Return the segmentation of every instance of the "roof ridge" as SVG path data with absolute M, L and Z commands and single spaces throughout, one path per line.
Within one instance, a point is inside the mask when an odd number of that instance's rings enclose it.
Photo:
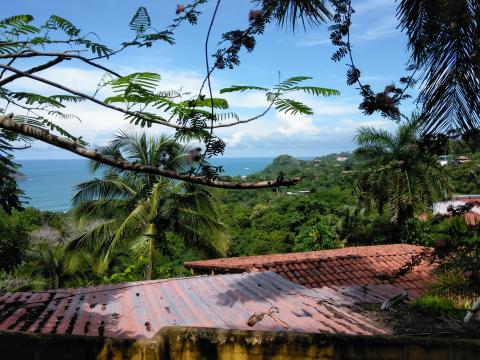
M 268 264 L 274 265 L 288 264 L 301 261 L 306 262 L 325 259 L 330 259 L 334 258 L 339 259 L 355 257 L 390 256 L 403 255 L 411 253 L 415 253 L 425 248 L 423 246 L 408 244 L 383 244 L 379 245 L 374 245 L 347 247 L 335 249 L 321 250 L 306 252 L 298 252 L 258 255 L 248 256 L 219 258 L 215 259 L 201 260 L 185 262 L 184 266 L 201 266 L 203 263 L 207 265 L 216 263 L 219 265 L 210 265 L 211 267 L 226 268 L 236 268 L 241 269 L 253 267 L 261 264 L 262 267 Z M 381 252 L 376 253 L 375 250 L 386 250 L 389 252 Z M 410 248 L 412 251 L 405 251 Z M 231 264 L 223 264 L 229 262 Z M 372 252 L 365 252 L 369 250 Z M 261 259 L 265 259 L 263 262 Z M 252 260 L 250 263 L 248 260 Z

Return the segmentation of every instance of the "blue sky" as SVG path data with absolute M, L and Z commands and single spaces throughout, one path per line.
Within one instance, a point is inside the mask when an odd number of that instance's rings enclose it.
M 334 49 L 330 44 L 326 25 L 319 28 L 299 29 L 294 33 L 269 25 L 264 35 L 258 38 L 256 50 L 250 54 L 242 53 L 241 66 L 235 69 L 215 72 L 213 78 L 214 91 L 232 84 L 273 86 L 281 73 L 282 78 L 299 75 L 314 76 L 312 84 L 341 90 L 341 96 L 333 98 L 315 98 L 301 95 L 300 99 L 314 108 L 316 115 L 297 117 L 271 112 L 261 120 L 245 125 L 226 129 L 217 133 L 228 143 L 225 156 L 236 157 L 276 156 L 284 153 L 299 156 L 313 156 L 354 149 L 353 137 L 358 126 L 367 125 L 394 130 L 396 125 L 378 115 L 364 116 L 358 109 L 359 97 L 356 89 L 345 84 L 346 63 L 334 63 L 329 59 Z M 133 35 L 127 26 L 138 6 L 144 6 L 148 9 L 155 29 L 164 29 L 173 19 L 178 0 L 135 1 L 131 0 L 85 0 L 79 1 L 49 0 L 16 0 L 2 5 L 3 16 L 25 13 L 32 14 L 40 24 L 53 13 L 67 18 L 83 30 L 95 32 L 103 42 L 114 48 Z M 362 71 L 364 81 L 370 83 L 377 92 L 406 74 L 403 70 L 408 59 L 405 36 L 396 27 L 394 0 L 353 0 L 356 11 L 353 20 L 352 37 L 356 62 Z M 203 46 L 208 21 L 215 5 L 213 1 L 203 7 L 204 13 L 197 26 L 184 25 L 175 32 L 176 45 L 158 44 L 149 49 L 131 49 L 109 61 L 110 66 L 121 72 L 152 71 L 162 74 L 162 87 L 166 89 L 182 88 L 195 93 L 205 73 Z M 92 104 L 77 104 L 68 109 L 80 115 L 82 123 L 72 120 L 60 123 L 77 136 L 82 135 L 90 144 L 101 145 L 111 139 L 116 130 L 129 126 L 120 115 Z M 248 0 L 223 0 L 220 6 L 218 21 L 214 24 L 211 46 L 212 54 L 223 31 L 248 27 L 248 13 L 252 6 Z M 91 94 L 102 75 L 102 71 L 92 70 L 72 61 L 42 74 Z M 250 117 L 262 111 L 266 103 L 259 93 L 227 96 L 233 110 L 242 117 Z M 18 159 L 47 158 L 69 158 L 75 155 L 36 142 L 31 149 L 16 153 Z M 57 93 L 39 84 L 21 80 L 14 88 Z M 407 115 L 413 108 L 411 103 L 401 108 Z M 157 127 L 153 131 L 158 134 L 170 131 Z

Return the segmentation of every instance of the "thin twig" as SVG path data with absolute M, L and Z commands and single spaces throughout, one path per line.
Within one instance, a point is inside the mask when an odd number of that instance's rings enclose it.
M 211 122 L 209 132 L 209 139 L 211 139 L 213 135 L 214 127 L 214 120 L 215 114 L 214 110 L 213 97 L 210 74 L 209 57 L 208 46 L 211 32 L 221 0 L 217 0 L 216 6 L 213 13 L 207 33 L 205 41 L 205 63 L 207 76 L 207 80 L 210 99 L 211 104 Z M 197 175 L 199 170 L 202 166 L 209 151 L 210 146 L 210 142 L 208 140 L 205 145 L 205 149 L 199 162 L 199 166 L 196 173 Z

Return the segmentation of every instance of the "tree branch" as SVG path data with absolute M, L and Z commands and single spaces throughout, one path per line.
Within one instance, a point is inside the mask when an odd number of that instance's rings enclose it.
M 120 74 L 87 58 L 80 55 L 72 54 L 65 52 L 47 52 L 29 51 L 18 53 L 0 55 L 0 59 L 4 59 L 11 58 L 15 59 L 18 58 L 43 57 L 43 56 L 48 57 L 61 57 L 69 59 L 71 58 L 80 60 L 94 67 L 98 68 L 107 72 L 117 77 L 123 77 Z M 77 50 L 73 50 L 74 52 L 78 52 Z
M 167 122 L 166 120 L 159 117 L 159 119 L 154 119 L 143 116 L 141 113 L 129 111 L 113 105 L 109 104 L 97 99 L 94 97 L 80 92 L 44 78 L 39 77 L 17 69 L 10 66 L 0 64 L 0 68 L 2 68 L 20 75 L 20 77 L 26 77 L 46 84 L 57 88 L 72 94 L 79 96 L 104 107 L 121 112 L 125 114 L 133 116 L 141 119 L 151 123 L 154 123 L 170 127 L 177 129 L 182 129 L 185 127 Z
M 275 97 L 270 103 L 268 107 L 261 113 L 253 117 L 247 119 L 241 120 L 236 120 L 238 121 L 222 124 L 218 124 L 213 126 L 214 129 L 218 128 L 235 126 L 236 125 L 248 123 L 258 119 L 266 115 L 271 109 L 274 104 L 274 103 L 277 98 L 277 96 L 275 96 Z
M 5 116 L 0 117 L 0 127 L 6 130 L 12 131 L 16 133 L 31 137 L 59 148 L 61 148 L 81 156 L 110 166 L 129 171 L 148 173 L 169 178 L 212 187 L 231 189 L 252 189 L 269 188 L 283 186 L 289 186 L 297 184 L 300 180 L 298 177 L 290 179 L 278 179 L 273 181 L 251 182 L 233 182 L 209 179 L 201 176 L 193 176 L 142 164 L 133 163 L 110 156 L 101 154 L 93 150 L 87 148 L 78 143 L 63 137 L 52 134 L 46 130 L 13 120 L 13 113 Z
M 25 71 L 26 74 L 30 74 L 44 70 L 45 70 L 65 60 L 65 58 L 57 57 L 57 58 L 36 67 L 30 68 L 31 69 Z M 0 80 L 0 86 L 4 86 L 4 85 L 13 81 L 19 78 L 23 77 L 23 75 L 17 74 L 8 77 L 2 80 Z M 6 69 L 4 70 L 8 70 L 10 69 Z
M 0 64 L 0 68 L 16 73 L 18 78 L 23 77 L 27 77 L 46 84 L 55 87 L 72 94 L 82 97 L 99 105 L 129 115 L 139 118 L 148 122 L 173 128 L 178 130 L 181 129 L 191 129 L 193 128 L 172 123 L 163 118 L 155 119 L 143 116 L 140 112 L 133 112 L 104 102 L 93 97 L 62 85 L 44 78 L 39 77 L 31 74 L 26 71 L 22 71 L 7 65 Z M 213 125 L 213 130 L 217 128 L 229 127 L 250 122 L 255 120 L 265 115 L 271 108 L 273 106 L 274 100 L 273 100 L 265 111 L 254 117 L 243 120 L 222 124 Z M 68 55 L 69 57 L 82 58 L 80 57 Z M 210 125 L 204 128 L 211 129 Z M 6 78 L 2 81 L 8 80 Z

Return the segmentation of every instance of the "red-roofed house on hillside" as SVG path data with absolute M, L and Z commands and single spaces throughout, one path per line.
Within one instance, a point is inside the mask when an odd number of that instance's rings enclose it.
M 475 226 L 480 224 L 480 195 L 457 195 L 451 200 L 435 202 L 432 209 L 433 214 L 438 214 L 446 216 L 450 216 L 449 208 L 457 208 L 468 204 L 472 204 L 472 208 L 463 215 L 468 225 Z M 428 218 L 427 214 L 421 214 L 419 217 L 420 220 L 425 220 Z
M 272 271 L 291 281 L 309 288 L 334 287 L 365 285 L 376 285 L 390 283 L 384 278 L 392 275 L 411 261 L 415 257 L 431 250 L 423 247 L 406 244 L 392 244 L 386 245 L 366 246 L 308 252 L 217 259 L 209 260 L 188 262 L 184 265 L 191 269 L 193 274 L 217 274 L 262 271 Z M 397 287 L 407 291 L 410 297 L 418 297 L 433 279 L 432 271 L 435 266 L 424 260 L 404 275 L 391 279 L 390 282 Z

